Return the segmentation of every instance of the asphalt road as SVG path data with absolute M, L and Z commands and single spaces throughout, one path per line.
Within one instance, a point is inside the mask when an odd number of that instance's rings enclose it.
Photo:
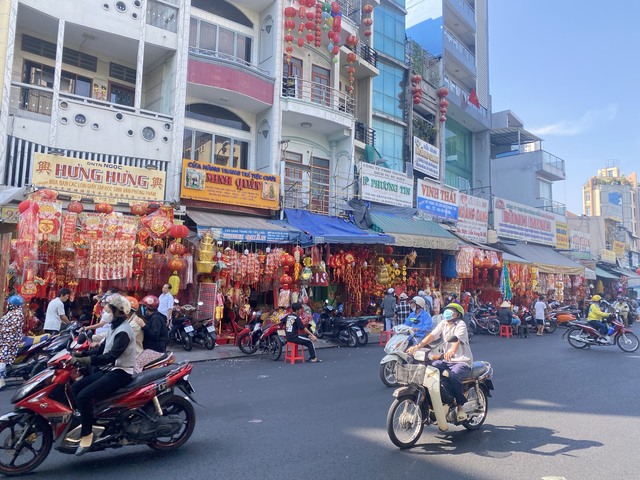
M 513 479 L 639 479 L 636 456 L 640 426 L 639 378 L 640 352 L 625 354 L 616 347 L 577 350 L 567 345 L 560 328 L 553 336 L 505 339 L 477 335 L 472 345 L 475 359 L 491 361 L 495 370 L 493 394 L 486 423 L 480 431 L 470 432 L 459 426 L 444 434 L 431 425 L 414 448 L 401 452 L 388 440 L 385 423 L 392 390 L 383 386 L 378 377 L 378 363 L 383 353 L 378 344 L 356 349 L 340 348 L 319 350 L 323 363 L 288 365 L 259 357 L 196 363 L 191 378 L 198 399 L 196 431 L 188 443 L 178 451 L 160 455 L 144 447 L 133 447 L 76 457 L 53 452 L 30 478 L 59 479 L 214 479 L 388 479 L 413 478 L 474 480 Z M 12 389 L 0 393 L 0 411 L 8 411 Z

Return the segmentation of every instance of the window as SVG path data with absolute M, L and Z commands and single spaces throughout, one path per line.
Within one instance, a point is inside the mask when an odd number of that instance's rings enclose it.
M 189 159 L 203 163 L 208 163 L 235 168 L 248 169 L 248 159 L 249 143 L 245 141 L 226 136 L 217 135 L 185 128 L 183 139 L 183 158 Z
M 552 183 L 548 181 L 538 178 L 539 188 L 539 198 L 545 199 L 552 200 L 553 197 L 552 192 Z
M 136 78 L 136 69 L 110 62 L 109 72 L 109 76 L 111 77 L 128 83 L 135 84 Z
M 310 210 L 315 212 L 328 213 L 329 211 L 330 174 L 330 160 L 314 157 L 312 158 L 311 173 L 311 206 Z
M 177 26 L 178 8 L 166 4 L 175 2 L 155 0 L 147 0 L 147 9 L 146 20 L 147 24 L 172 32 L 177 32 Z
M 404 140 L 404 127 L 397 124 L 379 119 L 374 117 L 372 126 L 376 134 L 376 146 L 385 163 L 380 166 L 403 172 L 404 170 L 403 148 Z
M 285 162 L 284 192 L 283 196 L 285 208 L 296 208 L 307 209 L 313 212 L 322 213 L 328 213 L 330 205 L 330 160 L 312 156 L 310 165 L 303 164 L 303 157 L 301 153 L 287 152 Z
M 89 78 L 83 77 L 79 75 L 63 71 L 61 74 L 60 85 L 60 93 L 68 93 L 91 98 L 91 90 L 92 80 Z
M 373 78 L 373 84 L 374 93 L 373 98 L 373 109 L 399 119 L 403 119 L 403 111 L 400 109 L 398 96 L 402 90 L 401 84 L 402 84 L 404 77 L 403 69 L 389 64 L 382 61 L 378 61 L 379 75 Z
M 466 179 L 471 184 L 473 184 L 472 171 L 472 135 L 470 131 L 449 117 L 445 125 L 445 154 L 446 152 L 445 174 L 447 178 L 460 177 Z
M 405 16 L 401 13 L 388 8 L 377 8 L 375 12 L 375 32 L 373 49 L 388 55 L 404 63 L 405 59 Z
M 120 85 L 114 83 L 110 83 L 109 101 L 116 104 L 133 107 L 135 98 L 135 90 L 131 87 Z
M 252 41 L 251 37 L 246 36 L 229 29 L 224 28 L 214 24 L 193 18 L 192 17 L 190 25 L 189 47 L 217 53 L 226 58 L 237 59 L 247 63 L 251 63 L 251 53 Z
M 314 65 L 312 67 L 312 83 L 313 81 L 311 96 L 311 100 L 315 103 L 321 104 L 329 107 L 331 102 L 330 83 L 330 70 Z
M 23 51 L 55 60 L 56 56 L 56 45 L 57 44 L 24 34 L 22 36 L 22 49 Z M 97 57 L 65 47 L 63 47 L 62 62 L 66 64 L 94 72 L 97 72 Z
M 51 114 L 53 92 L 47 92 L 39 90 L 27 88 L 22 88 L 21 93 L 20 108 L 26 110 L 33 112 L 47 115 Z M 27 84 L 34 85 L 45 88 L 52 89 L 54 81 L 54 67 L 30 61 L 25 61 L 23 69 L 22 82 Z M 91 91 L 92 79 L 68 72 L 61 71 L 60 92 L 72 94 L 87 97 L 91 97 Z
M 191 104 L 186 106 L 186 117 L 210 123 L 248 132 L 250 131 L 250 126 L 238 116 L 232 112 L 224 108 L 212 105 L 201 103 Z

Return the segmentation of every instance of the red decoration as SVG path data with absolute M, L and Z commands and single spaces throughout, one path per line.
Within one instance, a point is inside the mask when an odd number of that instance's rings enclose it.
M 108 214 L 112 213 L 114 209 L 112 205 L 105 203 L 100 203 L 95 206 L 95 210 L 97 213 L 101 213 Z
M 442 115 L 442 117 L 441 115 L 439 119 L 440 121 L 441 122 L 445 122 L 446 120 L 446 116 Z
M 187 249 L 185 245 L 176 241 L 170 243 L 167 249 L 167 252 L 173 255 L 176 255 L 180 256 L 184 255 L 187 251 Z
M 369 27 L 373 24 L 373 20 L 370 18 L 366 18 L 362 20 L 362 22 L 365 26 Z
M 439 106 L 442 108 L 447 108 L 449 106 L 449 102 L 444 98 L 443 97 L 439 103 Z
M 67 209 L 69 212 L 78 214 L 82 212 L 83 212 L 84 209 L 83 204 L 77 201 L 73 201 L 68 204 Z
M 346 39 L 346 44 L 350 47 L 355 48 L 358 43 L 358 38 L 354 35 L 348 35 Z
M 393 247 L 389 245 L 385 247 L 385 254 L 389 255 L 393 254 L 394 249 L 393 248 Z
M 411 79 L 412 83 L 416 83 L 417 84 L 421 83 L 422 79 L 421 75 L 417 74 L 414 74 Z
M 438 89 L 436 93 L 437 93 L 438 97 L 442 98 L 448 96 L 449 92 L 448 88 L 446 87 L 442 87 Z
M 285 267 L 290 267 L 294 265 L 295 263 L 295 257 L 291 255 L 286 253 L 282 256 L 281 260 L 281 264 Z M 280 282 L 283 283 L 291 283 L 289 282 Z
M 136 216 L 141 216 L 146 214 L 147 212 L 147 205 L 145 204 L 133 204 L 135 205 L 131 205 L 130 210 L 131 213 Z
M 185 238 L 188 236 L 189 232 L 188 228 L 184 225 L 176 225 L 174 224 L 170 229 L 170 235 L 174 238 L 176 238 L 180 239 Z
M 168 266 L 171 271 L 177 271 L 182 269 L 184 265 L 184 264 L 183 260 L 177 257 L 175 257 L 168 261 Z
M 349 52 L 347 55 L 347 62 L 350 63 L 354 63 L 357 59 L 357 54 L 353 52 Z
M 311 43 L 314 39 L 314 35 L 311 33 L 307 33 L 306 36 L 307 43 Z
M 373 5 L 369 4 L 365 4 L 362 9 L 364 13 L 370 14 L 373 10 Z
M 292 6 L 288 6 L 290 7 L 286 7 L 284 10 L 285 17 L 290 18 L 292 18 L 296 16 L 297 12 L 296 8 Z
M 290 284 L 292 281 L 292 277 L 287 274 L 285 274 L 280 277 L 280 283 L 286 285 Z
M 372 31 L 370 30 L 365 30 L 364 34 L 366 37 L 370 37 L 372 35 Z
M 53 201 L 57 200 L 58 194 L 56 191 L 48 189 L 44 189 L 42 190 L 38 190 L 34 195 L 46 201 Z
M 18 205 L 18 210 L 21 215 L 31 208 L 36 215 L 39 211 L 39 205 L 34 200 L 28 199 L 23 201 Z

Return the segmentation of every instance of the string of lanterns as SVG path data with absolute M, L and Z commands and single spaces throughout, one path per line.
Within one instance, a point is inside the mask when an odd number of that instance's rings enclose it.
M 445 122 L 446 120 L 447 106 L 448 108 L 449 103 L 446 99 L 449 93 L 448 88 L 443 86 L 436 91 L 437 95 L 440 99 L 439 105 L 440 109 L 440 117 L 439 119 L 441 123 Z

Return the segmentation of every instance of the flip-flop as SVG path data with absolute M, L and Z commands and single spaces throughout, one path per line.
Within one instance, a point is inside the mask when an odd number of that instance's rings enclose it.
M 323 361 L 317 358 L 315 358 L 308 361 L 311 363 L 319 363 Z

